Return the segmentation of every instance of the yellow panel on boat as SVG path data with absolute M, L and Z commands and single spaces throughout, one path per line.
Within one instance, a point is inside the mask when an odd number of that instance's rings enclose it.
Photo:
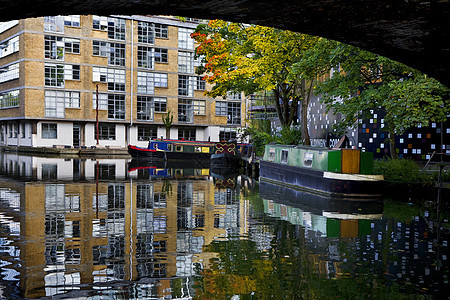
M 202 149 L 202 153 L 210 153 L 210 147 L 202 147 L 201 151 Z
M 211 170 L 208 169 L 202 169 L 201 172 L 202 175 L 209 175 L 209 171 Z
M 342 173 L 357 174 L 359 174 L 360 170 L 360 150 L 358 149 L 342 149 Z
M 341 229 L 340 231 L 341 237 L 348 237 L 350 238 L 359 236 L 358 235 L 358 220 L 341 220 Z

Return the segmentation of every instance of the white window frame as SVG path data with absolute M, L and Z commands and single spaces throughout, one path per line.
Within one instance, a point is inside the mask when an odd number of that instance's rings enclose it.
M 0 58 L 3 58 L 19 51 L 19 44 L 20 46 L 19 40 L 19 36 L 17 36 L 5 41 L 4 40 L 1 44 L 0 42 Z
M 155 87 L 162 87 L 167 88 L 168 86 L 168 74 L 166 73 L 154 73 L 154 83 Z
M 191 37 L 190 35 L 194 32 L 194 30 L 189 28 L 184 28 L 180 27 L 179 29 L 178 27 L 178 48 L 183 49 L 194 50 L 194 41 Z
M 146 72 L 138 71 L 137 74 L 137 94 L 153 95 L 154 93 L 154 74 L 150 72 Z
M 19 63 L 15 63 L 7 66 L 0 67 L 0 83 L 6 82 L 11 80 L 18 79 L 20 74 L 19 72 L 20 68 L 19 67 Z
M 185 73 L 194 73 L 194 54 L 193 52 L 183 51 L 178 51 L 178 72 Z

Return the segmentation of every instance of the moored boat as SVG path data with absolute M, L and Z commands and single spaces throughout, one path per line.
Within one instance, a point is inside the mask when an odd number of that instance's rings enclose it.
M 373 175 L 373 154 L 370 152 L 364 152 L 358 149 L 333 149 L 302 146 L 270 145 L 266 145 L 264 156 L 260 163 L 260 179 L 270 182 L 273 182 L 293 188 L 327 196 L 352 199 L 381 199 L 383 191 L 384 180 L 382 175 Z

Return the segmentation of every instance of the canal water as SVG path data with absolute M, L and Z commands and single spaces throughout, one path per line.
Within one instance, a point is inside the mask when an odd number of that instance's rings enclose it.
M 413 195 L 405 203 L 386 197 L 383 202 L 351 202 L 327 199 L 258 181 L 241 174 L 231 174 L 201 166 L 197 168 L 164 168 L 150 164 L 144 165 L 123 159 L 69 159 L 23 156 L 12 153 L 0 153 L 0 299 L 245 299 L 448 299 L 449 281 L 448 247 L 449 229 L 447 201 L 437 205 L 433 193 L 424 201 L 416 202 Z

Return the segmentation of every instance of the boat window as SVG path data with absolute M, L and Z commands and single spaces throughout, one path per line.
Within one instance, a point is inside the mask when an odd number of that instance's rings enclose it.
M 269 149 L 269 155 L 268 160 L 272 162 L 276 159 L 275 158 L 276 150 L 274 148 L 270 148 L 272 149 Z
M 202 150 L 200 146 L 196 146 L 194 150 L 196 152 L 202 152 Z
M 172 151 L 172 145 L 170 144 L 167 145 L 167 150 L 170 151 Z
M 284 148 L 281 153 L 281 163 L 287 163 L 288 161 L 288 150 L 284 150 Z
M 181 152 L 183 150 L 183 146 L 177 146 L 179 145 L 175 146 L 175 151 L 177 152 Z
M 155 143 L 154 142 L 153 147 L 155 150 L 158 149 L 158 145 L 159 144 Z
M 306 167 L 311 167 L 313 162 L 313 153 L 305 153 L 304 158 L 303 165 Z

